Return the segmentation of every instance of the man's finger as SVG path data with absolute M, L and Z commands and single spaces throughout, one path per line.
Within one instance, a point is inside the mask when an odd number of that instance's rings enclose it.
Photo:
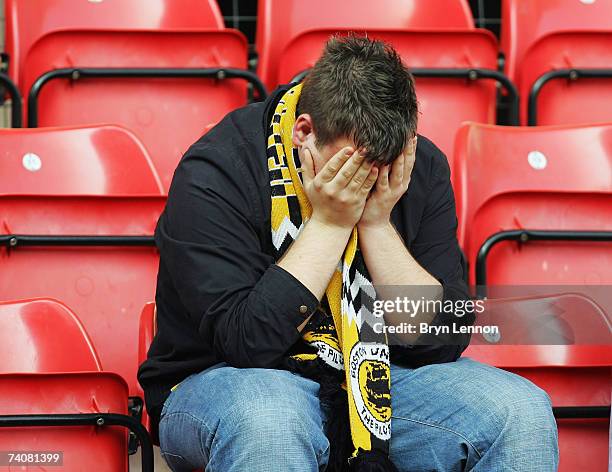
M 353 153 L 353 149 L 350 147 L 345 147 L 333 156 L 324 166 L 320 173 L 320 179 L 325 182 L 331 182 L 338 173 L 343 166 L 349 159 Z
M 390 186 L 396 186 L 401 184 L 403 180 L 404 168 L 405 160 L 403 152 L 398 158 L 396 158 L 392 165 L 391 173 L 390 178 Z
M 368 175 L 360 189 L 363 193 L 368 194 L 373 187 L 377 180 L 380 172 L 378 168 L 376 167 L 371 167 L 370 171 Z
M 405 159 L 403 177 L 402 181 L 403 185 L 407 185 L 411 177 L 412 169 L 413 169 L 416 156 L 417 142 L 417 136 L 414 136 L 411 141 L 409 145 L 408 151 L 405 156 Z
M 407 153 L 410 154 L 414 154 L 416 153 L 417 143 L 417 136 L 414 136 L 410 141 L 407 147 Z
M 347 188 L 351 190 L 356 192 L 361 188 L 368 177 L 373 166 L 373 163 L 368 161 L 364 159 L 361 164 L 359 168 L 354 173 L 352 177 L 348 183 Z M 344 172 L 344 168 L 341 171 L 342 174 Z M 349 164 L 347 163 L 345 167 Z
M 304 146 L 302 154 L 302 160 L 301 164 L 303 185 L 305 185 L 314 179 L 314 162 L 310 150 Z
M 388 165 L 383 165 L 379 170 L 379 172 L 377 182 L 377 188 L 385 189 L 388 188 L 389 184 L 389 172 L 390 166 Z
M 347 160 L 339 171 L 333 179 L 333 183 L 340 188 L 346 188 L 352 180 L 356 173 L 360 168 L 364 164 L 365 158 L 359 151 L 354 151 L 349 160 Z M 363 183 L 363 179 L 362 179 L 359 186 Z

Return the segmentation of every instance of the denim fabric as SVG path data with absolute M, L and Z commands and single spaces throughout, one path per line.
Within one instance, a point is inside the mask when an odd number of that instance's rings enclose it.
M 548 395 L 525 378 L 462 357 L 456 362 L 438 364 L 412 369 L 392 365 L 392 433 L 390 456 L 400 471 L 455 471 L 494 472 L 498 471 L 545 472 L 557 470 L 558 460 L 557 430 Z M 322 410 L 317 396 L 319 384 L 289 372 L 267 369 L 238 369 L 221 364 L 184 380 L 168 398 L 161 413 L 160 436 L 162 454 L 173 471 L 188 471 L 200 467 L 209 472 L 298 472 L 325 470 L 329 446 L 324 432 L 326 417 L 334 412 Z

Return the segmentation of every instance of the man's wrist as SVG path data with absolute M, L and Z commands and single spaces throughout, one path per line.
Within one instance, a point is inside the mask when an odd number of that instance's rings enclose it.
M 343 234 L 347 234 L 347 238 L 350 233 L 351 233 L 354 226 L 343 225 L 333 222 L 326 221 L 322 218 L 318 218 L 314 213 L 309 220 L 308 224 L 312 226 L 316 226 L 318 230 L 326 233 Z
M 378 233 L 390 231 L 395 232 L 394 227 L 389 218 L 375 223 L 358 222 L 357 227 L 359 235 L 370 233 Z
M 307 223 L 310 231 L 314 231 L 319 237 L 328 238 L 332 238 L 337 241 L 343 240 L 345 244 L 347 243 L 353 228 L 351 227 L 334 224 L 315 218 L 311 218 Z

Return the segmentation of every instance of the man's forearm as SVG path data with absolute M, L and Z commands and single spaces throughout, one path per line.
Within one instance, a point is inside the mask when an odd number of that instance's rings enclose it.
M 352 230 L 348 228 L 327 225 L 311 218 L 307 223 L 299 236 L 279 261 L 278 265 L 290 273 L 314 294 L 317 298 L 321 300 L 346 246 Z
M 405 246 L 401 238 L 391 223 L 384 226 L 368 227 L 359 227 L 359 237 L 360 247 L 373 282 L 377 285 L 398 286 L 403 285 L 440 286 L 439 282 L 417 263 Z
M 360 246 L 367 268 L 382 300 L 409 293 L 411 297 L 419 298 L 423 296 L 426 300 L 441 300 L 443 292 L 441 284 L 422 267 L 412 256 L 404 244 L 401 238 L 390 222 L 386 225 L 373 227 L 359 227 L 359 238 Z M 403 322 L 409 321 L 413 323 L 430 323 L 436 314 L 426 311 L 421 311 L 408 318 L 408 314 L 390 312 L 385 314 L 386 325 L 398 325 Z M 412 344 L 419 336 L 407 333 L 401 337 L 401 343 Z M 414 287 L 415 290 L 409 290 L 408 287 Z

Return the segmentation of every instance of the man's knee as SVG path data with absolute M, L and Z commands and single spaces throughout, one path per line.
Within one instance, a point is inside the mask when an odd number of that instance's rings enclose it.
M 493 445 L 512 450 L 525 442 L 525 438 L 538 442 L 541 447 L 554 453 L 557 448 L 557 430 L 548 394 L 528 380 L 515 374 L 467 359 L 461 359 L 453 363 L 433 365 L 410 371 L 396 370 L 394 403 L 393 416 L 400 421 L 396 426 L 408 432 L 416 429 L 418 425 L 431 425 L 431 435 L 436 436 L 438 429 L 453 432 L 459 442 L 466 441 L 473 449 L 476 457 L 483 456 Z M 408 420 L 406 424 L 401 423 L 402 419 Z
M 321 413 L 317 395 L 318 385 L 287 372 L 262 369 L 238 369 L 223 367 L 204 374 L 187 379 L 170 398 L 160 428 L 160 440 L 162 433 L 162 423 L 175 423 L 171 425 L 165 424 L 165 436 L 172 434 L 177 437 L 166 439 L 167 444 L 184 436 L 176 427 L 178 423 L 199 441 L 197 451 L 206 462 L 215 461 L 215 457 L 231 457 L 235 463 L 247 458 L 264 451 L 270 458 L 288 454 L 302 458 L 304 454 L 310 454 L 318 460 L 324 460 L 328 445 L 323 430 Z
M 550 399 L 546 392 L 528 380 L 515 374 L 508 373 L 504 388 L 497 389 L 499 397 L 493 404 L 493 417 L 498 423 L 498 427 L 514 432 L 518 435 L 526 433 L 534 434 L 543 433 L 543 437 L 556 435 L 557 428 Z

